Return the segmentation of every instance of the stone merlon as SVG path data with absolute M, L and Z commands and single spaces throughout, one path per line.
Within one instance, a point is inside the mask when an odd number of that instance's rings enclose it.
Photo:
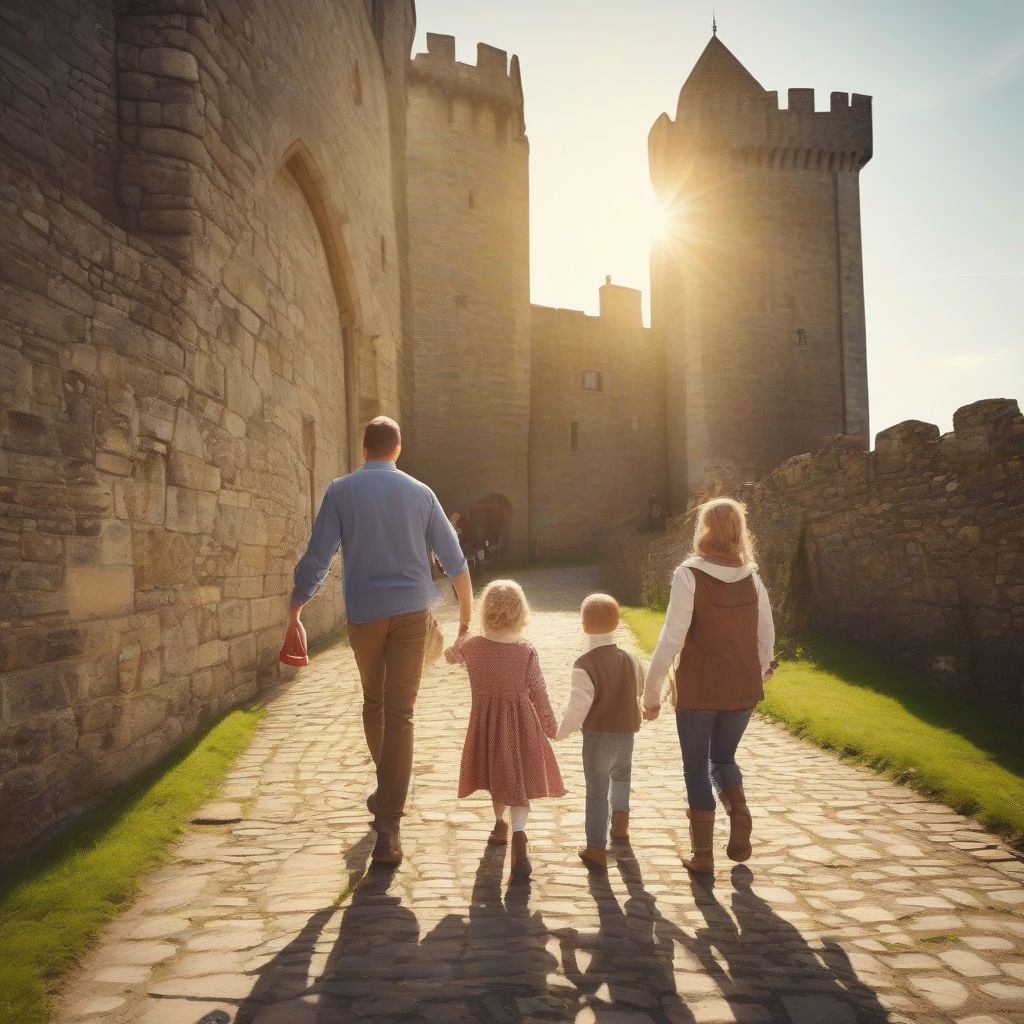
M 427 52 L 415 55 L 409 66 L 409 82 L 414 85 L 420 83 L 430 85 L 451 96 L 462 96 L 477 102 L 489 103 L 503 111 L 513 115 L 520 135 L 525 131 L 523 92 L 518 56 L 513 55 L 510 62 L 506 51 L 481 43 L 477 43 L 477 64 L 473 65 L 455 61 L 455 37 L 448 35 L 427 33 Z
M 689 152 L 731 151 L 738 159 L 764 167 L 781 169 L 860 170 L 872 157 L 872 112 L 870 96 L 840 92 L 830 93 L 830 110 L 816 113 L 814 89 L 789 88 L 786 107 L 780 107 L 778 93 L 766 90 L 716 36 L 712 38 L 680 91 L 675 120 L 662 113 L 648 134 L 652 177 L 656 188 L 663 184 L 662 169 Z

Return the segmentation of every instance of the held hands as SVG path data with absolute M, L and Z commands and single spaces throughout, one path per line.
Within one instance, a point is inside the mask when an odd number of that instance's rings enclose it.
M 763 681 L 770 679 L 779 666 L 778 661 L 773 659 L 763 674 Z
M 657 706 L 643 709 L 643 719 L 646 721 L 653 721 L 657 719 L 660 713 L 660 705 Z

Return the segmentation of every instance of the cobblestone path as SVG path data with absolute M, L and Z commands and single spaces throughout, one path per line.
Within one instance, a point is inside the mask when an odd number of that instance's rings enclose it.
M 415 775 L 403 837 L 407 860 L 396 873 L 364 873 L 372 840 L 363 803 L 373 779 L 361 732 L 358 683 L 351 652 L 342 645 L 323 654 L 275 699 L 250 748 L 234 766 L 211 818 L 239 821 L 193 825 L 166 868 L 147 878 L 140 899 L 113 925 L 66 994 L 60 1020 L 129 1024 L 332 1024 L 351 1021 L 466 1022 L 595 1021 L 607 1024 L 762 1022 L 833 1024 L 876 1021 L 1024 1022 L 1024 866 L 975 824 L 867 771 L 851 767 L 763 722 L 755 720 L 741 749 L 755 821 L 756 856 L 746 866 L 732 866 L 722 855 L 714 884 L 692 880 L 679 861 L 685 834 L 680 763 L 671 715 L 641 730 L 634 763 L 632 849 L 620 852 L 606 877 L 589 877 L 574 857 L 584 821 L 579 737 L 557 747 L 570 796 L 535 804 L 529 828 L 536 868 L 532 884 L 508 887 L 505 853 L 485 848 L 491 813 L 487 798 L 454 799 L 468 701 L 463 670 L 438 665 L 424 679 L 418 710 Z M 529 635 L 539 649 L 557 713 L 565 702 L 569 667 L 579 646 L 576 607 L 594 581 L 587 570 L 547 570 L 520 576 L 535 608 Z

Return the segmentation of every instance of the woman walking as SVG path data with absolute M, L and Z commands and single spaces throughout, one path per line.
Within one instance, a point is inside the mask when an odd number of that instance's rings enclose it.
M 658 717 L 662 682 L 678 654 L 679 662 L 674 675 L 673 697 L 689 808 L 691 855 L 683 864 L 693 872 L 713 872 L 715 789 L 731 822 L 726 856 L 739 863 L 750 858 L 752 823 L 735 754 L 755 705 L 764 698 L 763 683 L 774 671 L 774 627 L 768 594 L 758 574 L 743 504 L 723 497 L 708 502 L 699 508 L 692 553 L 674 572 L 666 619 L 649 668 L 644 695 L 645 718 L 652 720 Z

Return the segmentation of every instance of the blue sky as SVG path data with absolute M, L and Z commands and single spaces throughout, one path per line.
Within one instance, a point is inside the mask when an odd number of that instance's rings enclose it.
M 720 37 L 766 88 L 815 87 L 818 109 L 827 109 L 829 91 L 861 92 L 874 96 L 874 157 L 861 176 L 872 431 L 911 417 L 949 428 L 955 408 L 984 397 L 1024 398 L 1024 5 L 1020 0 L 861 0 L 857 4 L 800 0 L 714 0 Z M 673 114 L 679 88 L 709 37 L 712 5 L 684 0 L 505 0 L 418 0 L 417 52 L 425 48 L 425 31 L 454 34 L 458 59 L 474 62 L 477 41 L 520 54 L 531 152 L 531 273 L 533 302 L 596 311 L 598 286 L 609 272 L 615 281 L 648 292 L 651 201 L 646 155 L 647 132 L 662 110 Z

